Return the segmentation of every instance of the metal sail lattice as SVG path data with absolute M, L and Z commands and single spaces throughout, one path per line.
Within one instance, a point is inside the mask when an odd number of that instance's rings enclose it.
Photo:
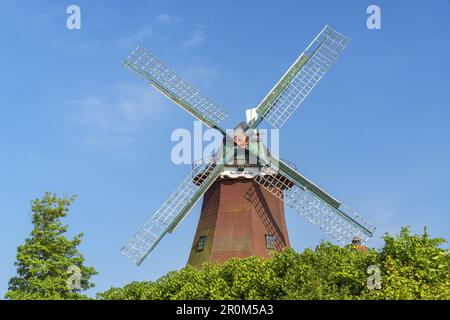
M 338 241 L 342 243 L 349 243 L 356 237 L 360 238 L 363 242 L 373 235 L 375 228 L 357 214 L 341 204 L 338 209 L 333 207 L 309 190 L 308 188 L 285 176 L 269 164 L 262 168 L 260 175 L 255 178 L 255 181 L 277 197 L 283 200 L 287 206 L 293 209 L 308 221 L 322 229 Z
M 339 241 L 348 242 L 357 237 L 364 241 L 371 237 L 375 228 L 362 218 L 305 177 L 298 173 L 294 167 L 279 160 L 275 161 L 271 155 L 262 156 L 256 151 L 262 166 L 261 173 L 255 179 L 262 187 L 268 190 L 309 221 L 318 226 Z M 349 42 L 348 38 L 326 25 L 317 36 L 255 109 L 259 116 L 252 118 L 247 127 L 254 130 L 264 118 L 276 128 L 280 128 L 300 105 L 331 66 Z M 220 176 L 226 164 L 234 163 L 234 152 L 225 148 L 216 157 L 217 162 L 196 163 L 191 173 L 163 205 L 121 250 L 126 255 L 139 266 L 143 261 L 168 232 L 172 232 L 216 179 Z M 226 136 L 226 131 L 217 125 L 229 115 L 224 109 L 209 99 L 142 47 L 137 47 L 122 63 L 129 69 L 206 125 L 215 128 Z M 261 210 L 261 203 L 254 201 L 255 208 Z M 254 195 L 250 194 L 248 200 L 254 200 Z
M 228 113 L 221 107 L 212 101 L 191 85 L 145 49 L 141 47 L 137 47 L 127 58 L 123 63 L 128 69 L 142 78 L 180 106 L 210 127 L 214 127 L 228 116 Z
M 194 205 L 198 198 L 196 195 L 201 189 L 206 187 L 205 184 L 209 184 L 211 179 L 213 181 L 221 172 L 217 166 L 222 166 L 212 162 L 206 162 L 195 172 L 195 178 L 191 172 L 182 183 L 169 198 L 149 220 L 126 244 L 121 251 L 134 262 L 139 265 L 158 243 L 163 238 L 166 233 L 171 231 L 175 227 Z M 195 184 L 193 182 L 194 178 Z
M 280 128 L 289 118 L 313 89 L 315 86 L 325 74 L 348 44 L 350 39 L 334 30 L 327 25 L 311 43 L 293 65 L 287 73 L 287 78 L 283 77 L 281 81 L 287 81 L 288 84 L 279 83 L 273 90 L 276 90 L 277 86 L 285 88 L 274 101 L 271 105 L 260 108 L 257 112 L 275 128 Z M 293 76 L 289 76 L 289 72 L 293 72 Z M 297 73 L 294 72 L 299 69 Z

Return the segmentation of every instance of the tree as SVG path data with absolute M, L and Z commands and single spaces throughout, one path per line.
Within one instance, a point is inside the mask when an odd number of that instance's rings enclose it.
M 361 252 L 356 250 L 351 246 L 340 247 L 327 242 L 323 242 L 316 247 L 315 250 L 309 249 L 304 250 L 301 254 L 294 255 L 292 259 L 286 264 L 286 271 L 283 277 L 284 299 L 314 300 L 345 299 L 354 299 L 362 293 L 365 289 L 368 276 L 366 272 L 367 267 L 375 263 L 377 255 L 375 249 L 370 249 L 366 252 Z M 273 257 L 273 268 L 278 270 L 280 257 L 284 260 L 282 255 Z
M 88 298 L 80 293 L 94 286 L 89 279 L 98 272 L 94 268 L 84 266 L 84 257 L 78 250 L 83 234 L 77 234 L 71 241 L 65 237 L 67 226 L 62 223 L 61 219 L 67 216 L 71 204 L 76 196 L 59 198 L 54 194 L 46 192 L 42 198 L 32 201 L 32 220 L 33 228 L 28 239 L 25 240 L 25 244 L 18 247 L 16 262 L 17 276 L 10 279 L 8 291 L 4 297 L 12 300 L 35 299 L 83 299 Z M 68 272 L 70 266 L 81 271 L 79 285 L 69 286 L 67 280 L 75 275 Z
M 403 228 L 399 235 L 393 236 L 386 234 L 384 247 L 379 251 L 372 249 L 365 251 L 359 251 L 350 246 L 340 247 L 324 241 L 314 249 L 306 249 L 300 254 L 291 249 L 286 249 L 282 252 L 275 252 L 269 260 L 256 257 L 241 259 L 231 259 L 222 265 L 206 263 L 199 269 L 189 266 L 177 271 L 171 272 L 154 282 L 134 282 L 122 288 L 112 288 L 97 295 L 99 299 L 129 300 L 162 299 L 192 299 L 196 300 L 209 299 L 349 299 L 450 299 L 450 261 L 448 250 L 440 247 L 445 241 L 439 238 L 430 238 L 425 229 L 424 235 L 411 235 L 409 228 Z M 382 271 L 381 290 L 370 290 L 367 286 L 367 268 L 372 265 L 378 265 Z
M 378 261 L 382 274 L 382 286 L 381 290 L 366 291 L 362 298 L 371 299 L 400 299 L 404 300 L 419 299 L 427 299 L 450 300 L 450 257 L 447 249 L 440 248 L 442 244 L 446 243 L 446 240 L 442 238 L 430 238 L 425 227 L 422 235 L 412 235 L 409 229 L 406 227 L 401 230 L 400 234 L 394 237 L 387 233 L 384 237 L 385 244 L 378 257 Z

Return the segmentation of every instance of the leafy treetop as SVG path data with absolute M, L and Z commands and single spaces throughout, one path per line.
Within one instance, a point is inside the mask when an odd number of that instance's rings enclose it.
M 97 295 L 101 299 L 129 300 L 162 299 L 347 299 L 450 299 L 450 261 L 448 250 L 440 248 L 445 240 L 430 238 L 426 231 L 421 235 L 412 235 L 407 228 L 403 228 L 398 236 L 385 235 L 383 249 L 379 252 L 371 248 L 365 252 L 357 251 L 351 246 L 341 247 L 328 243 L 322 243 L 313 250 L 307 249 L 300 254 L 291 249 L 286 249 L 282 252 L 275 252 L 269 260 L 253 257 L 242 259 L 231 259 L 222 265 L 206 263 L 199 269 L 189 266 L 177 271 L 172 272 L 154 282 L 134 282 L 122 288 L 112 288 Z M 381 272 L 381 290 L 369 290 L 366 283 L 369 276 L 366 272 L 370 265 L 379 265 Z
M 90 281 L 91 277 L 97 273 L 94 268 L 84 266 L 84 257 L 78 250 L 83 234 L 77 234 L 71 241 L 65 237 L 67 226 L 62 223 L 61 219 L 67 216 L 71 204 L 76 196 L 59 198 L 54 194 L 46 192 L 43 197 L 32 201 L 32 219 L 33 229 L 23 245 L 18 247 L 15 265 L 17 269 L 17 275 L 9 280 L 9 290 L 4 297 L 8 299 L 81 299 L 87 298 L 81 292 L 95 286 Z M 69 266 L 77 266 L 81 272 L 80 284 L 78 289 L 67 285 L 67 281 L 72 274 L 68 273 Z

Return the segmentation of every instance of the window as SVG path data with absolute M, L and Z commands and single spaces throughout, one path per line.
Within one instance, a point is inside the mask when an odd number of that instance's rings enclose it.
M 197 251 L 199 251 L 199 252 L 204 250 L 205 249 L 206 241 L 206 235 L 201 235 L 203 236 L 200 236 L 198 243 Z
M 266 244 L 266 248 L 272 250 L 273 250 L 277 247 L 276 246 L 275 236 L 270 234 L 266 234 L 268 235 L 265 235 Z

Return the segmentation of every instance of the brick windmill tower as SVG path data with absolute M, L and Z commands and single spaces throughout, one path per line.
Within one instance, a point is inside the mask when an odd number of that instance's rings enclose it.
M 222 262 L 232 257 L 245 257 L 253 255 L 268 257 L 272 250 L 280 250 L 289 244 L 284 212 L 285 205 L 341 242 L 349 243 L 356 237 L 363 242 L 373 235 L 375 228 L 340 202 L 299 173 L 295 168 L 268 152 L 259 140 L 257 128 L 264 118 L 277 130 L 286 122 L 328 70 L 350 40 L 326 25 L 256 108 L 252 110 L 253 115 L 231 131 L 222 129 L 218 124 L 229 114 L 180 77 L 142 47 L 136 48 L 124 62 L 125 67 L 142 78 L 182 108 L 209 127 L 218 130 L 224 137 L 224 143 L 213 160 L 195 164 L 194 169 L 162 206 L 121 250 L 139 266 L 166 234 L 171 233 L 203 195 L 203 206 L 188 263 L 199 266 L 204 260 Z
M 234 151 L 235 155 L 232 161 L 226 164 L 220 175 L 203 196 L 203 203 L 200 217 L 190 254 L 188 264 L 197 266 L 206 261 L 224 262 L 230 258 L 235 257 L 242 258 L 252 256 L 258 256 L 268 258 L 273 250 L 281 251 L 284 247 L 290 247 L 284 212 L 284 204 L 282 199 L 260 185 L 255 179 L 258 175 L 262 174 L 263 166 L 258 163 L 257 159 L 251 159 L 249 150 L 263 158 L 268 152 L 260 139 L 259 132 L 249 136 L 245 134 L 246 124 L 242 123 L 234 130 L 233 135 L 234 140 L 228 144 Z M 293 186 L 293 182 L 286 179 L 285 183 L 278 187 L 280 192 Z M 282 180 L 281 176 L 274 172 L 272 178 Z M 195 175 L 192 182 L 197 183 Z M 195 164 L 193 172 L 197 172 Z M 249 116 L 247 124 L 251 121 Z M 213 161 L 218 162 L 217 157 Z

